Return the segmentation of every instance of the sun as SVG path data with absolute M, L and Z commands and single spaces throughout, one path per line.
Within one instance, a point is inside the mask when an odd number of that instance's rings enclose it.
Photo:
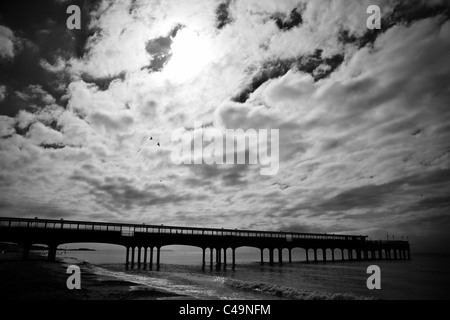
M 186 28 L 179 31 L 173 40 L 171 48 L 172 50 L 172 57 L 165 67 L 165 73 L 175 81 L 188 81 L 194 78 L 212 61 L 213 51 L 211 40 L 207 37 L 187 28 Z

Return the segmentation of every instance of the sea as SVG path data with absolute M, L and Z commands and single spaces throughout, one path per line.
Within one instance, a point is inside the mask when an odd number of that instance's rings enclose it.
M 113 249 L 90 251 L 67 251 L 58 255 L 62 258 L 73 258 L 88 263 L 95 274 L 109 276 L 181 295 L 188 299 L 272 300 L 277 299 L 301 300 L 320 299 L 345 300 L 360 299 L 405 300 L 431 300 L 450 299 L 450 254 L 412 254 L 411 260 L 386 261 L 382 260 L 365 261 L 307 262 L 305 256 L 293 250 L 292 264 L 285 261 L 281 264 L 260 263 L 260 252 L 256 250 L 244 251 L 236 250 L 236 265 L 234 269 L 228 264 L 226 268 L 209 267 L 209 254 L 206 255 L 206 268 L 202 268 L 202 252 L 184 248 L 180 250 L 161 250 L 161 265 L 159 270 L 151 269 L 126 268 L 125 263 L 125 249 Z M 368 289 L 367 280 L 371 275 L 367 268 L 372 265 L 380 267 L 380 289 Z M 228 251 L 227 262 L 231 261 L 231 251 Z

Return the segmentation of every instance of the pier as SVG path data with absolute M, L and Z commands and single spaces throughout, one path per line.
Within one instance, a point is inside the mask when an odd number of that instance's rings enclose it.
M 248 230 L 189 227 L 137 224 L 131 224 L 62 220 L 11 218 L 0 218 L 0 241 L 16 243 L 23 246 L 23 258 L 27 260 L 32 244 L 44 244 L 48 246 L 48 260 L 55 261 L 58 246 L 71 243 L 103 243 L 120 245 L 126 247 L 125 265 L 134 268 L 160 268 L 161 248 L 170 245 L 182 245 L 198 247 L 202 249 L 202 268 L 215 266 L 218 268 L 230 266 L 234 268 L 236 264 L 235 252 L 238 247 L 249 247 L 258 248 L 261 252 L 260 263 L 292 263 L 292 250 L 296 248 L 305 249 L 306 262 L 319 262 L 318 253 L 322 252 L 322 262 L 335 262 L 335 252 L 340 251 L 341 260 L 355 261 L 372 260 L 411 260 L 409 241 L 399 240 L 389 240 L 381 241 L 368 240 L 368 236 L 356 235 L 327 234 Z M 264 261 L 264 250 L 269 250 L 269 261 Z M 283 257 L 283 252 L 286 248 L 288 253 L 287 257 Z M 227 261 L 228 253 L 231 253 L 231 261 Z M 205 257 L 209 252 L 209 262 Z

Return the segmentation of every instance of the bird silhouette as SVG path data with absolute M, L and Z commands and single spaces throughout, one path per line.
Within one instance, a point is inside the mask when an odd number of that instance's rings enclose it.
M 149 140 L 153 140 L 153 138 L 151 136 Z
M 160 146 L 160 143 L 158 141 L 157 145 Z

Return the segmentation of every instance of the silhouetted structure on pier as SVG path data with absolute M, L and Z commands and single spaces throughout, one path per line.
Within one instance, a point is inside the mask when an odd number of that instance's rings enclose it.
M 301 233 L 203 228 L 126 224 L 59 220 L 8 218 L 0 218 L 0 241 L 17 243 L 23 245 L 24 251 L 24 258 L 27 259 L 31 245 L 36 244 L 48 244 L 48 259 L 54 262 L 58 245 L 70 243 L 104 243 L 121 245 L 126 247 L 126 264 L 145 268 L 148 262 L 151 269 L 154 262 L 159 269 L 161 247 L 169 245 L 185 245 L 198 247 L 202 249 L 202 266 L 206 265 L 206 251 L 210 249 L 210 267 L 214 264 L 214 251 L 216 267 L 227 266 L 227 250 L 231 250 L 232 254 L 231 266 L 235 267 L 235 250 L 240 247 L 253 247 L 261 250 L 261 263 L 264 263 L 263 253 L 264 249 L 269 249 L 269 262 L 274 264 L 274 251 L 278 250 L 278 264 L 283 262 L 282 252 L 284 248 L 288 250 L 288 261 L 292 263 L 292 248 L 302 248 L 306 250 L 306 261 L 318 262 L 318 251 L 322 250 L 322 260 L 327 262 L 327 250 L 331 250 L 331 261 L 335 262 L 335 250 L 341 250 L 341 256 L 344 261 L 345 252 L 347 260 L 373 260 L 377 259 L 398 260 L 410 259 L 410 246 L 408 241 L 369 241 L 366 236 Z M 156 261 L 152 260 L 156 250 Z

